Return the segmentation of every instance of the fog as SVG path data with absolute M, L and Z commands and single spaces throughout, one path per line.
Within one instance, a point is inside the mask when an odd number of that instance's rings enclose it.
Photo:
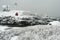
M 16 9 L 22 10 L 26 10 L 34 12 L 36 12 L 38 15 L 43 16 L 47 14 L 48 16 L 55 17 L 60 17 L 60 0 L 0 0 L 0 12 L 3 8 L 2 9 L 2 5 L 9 5 L 11 10 Z M 14 5 L 14 3 L 17 3 L 17 6 Z

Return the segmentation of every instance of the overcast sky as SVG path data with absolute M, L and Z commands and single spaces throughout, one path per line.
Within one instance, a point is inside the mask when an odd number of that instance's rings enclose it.
M 26 10 L 30 11 L 35 12 L 39 15 L 43 15 L 48 14 L 50 16 L 56 17 L 60 17 L 60 0 L 0 0 L 0 10 L 2 10 L 2 5 L 9 5 L 10 7 L 10 9 L 16 9 L 22 10 Z M 17 8 L 16 7 L 14 4 L 16 1 L 18 3 Z

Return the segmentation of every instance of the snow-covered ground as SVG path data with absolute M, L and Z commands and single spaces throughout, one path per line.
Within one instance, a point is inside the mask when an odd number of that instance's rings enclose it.
M 0 25 L 0 30 L 2 31 L 6 31 L 4 30 L 11 27 L 5 26 Z
M 60 40 L 60 26 L 52 26 L 52 25 L 35 25 L 35 26 L 28 26 L 28 27 L 13 27 L 11 29 L 7 29 L 7 28 L 11 28 L 6 26 L 0 26 L 0 40 Z M 4 31 L 1 30 L 7 29 L 7 30 Z M 8 30 L 9 30 L 9 31 Z

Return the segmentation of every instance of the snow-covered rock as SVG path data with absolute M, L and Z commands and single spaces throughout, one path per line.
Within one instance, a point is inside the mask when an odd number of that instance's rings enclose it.
M 47 25 L 51 25 L 60 26 L 60 22 L 58 21 L 52 21 L 54 22 L 49 22 L 49 24 Z
M 18 38 L 18 36 L 15 36 L 10 39 L 11 40 L 17 40 Z

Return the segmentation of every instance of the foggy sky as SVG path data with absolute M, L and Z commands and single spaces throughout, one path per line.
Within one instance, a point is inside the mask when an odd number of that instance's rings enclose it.
M 60 0 L 0 0 L 0 10 L 2 10 L 2 5 L 9 5 L 10 7 L 10 9 L 14 10 L 13 9 L 26 10 L 34 12 L 36 12 L 38 15 L 43 16 L 46 14 L 49 16 L 56 17 L 60 17 Z M 15 2 L 19 3 L 17 5 L 17 8 L 14 4 Z

